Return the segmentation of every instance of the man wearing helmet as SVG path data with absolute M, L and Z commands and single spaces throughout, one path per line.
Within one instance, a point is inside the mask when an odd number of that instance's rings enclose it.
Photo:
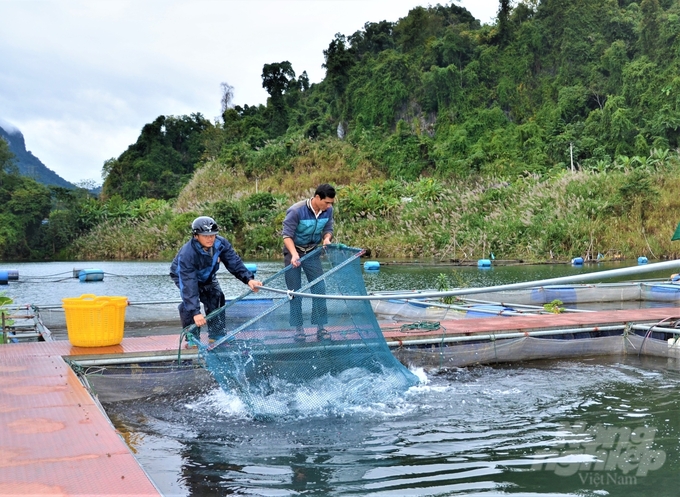
M 219 227 L 212 217 L 202 216 L 195 219 L 192 224 L 192 238 L 181 248 L 171 264 L 170 275 L 180 291 L 182 302 L 178 307 L 183 328 L 194 324 L 198 327 L 194 333 L 198 339 L 200 332 L 200 328 L 206 324 L 206 318 L 201 314 L 200 303 L 204 305 L 206 315 L 225 305 L 225 298 L 216 276 L 221 261 L 228 271 L 256 292 L 263 283 L 254 279 L 254 275 L 246 267 L 229 242 L 223 237 L 218 235 Z M 216 334 L 209 328 L 209 337 L 214 339 Z

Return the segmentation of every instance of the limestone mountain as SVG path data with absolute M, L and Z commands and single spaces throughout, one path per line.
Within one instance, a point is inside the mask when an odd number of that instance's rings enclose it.
M 68 188 L 74 188 L 74 185 L 61 177 L 42 163 L 39 159 L 30 152 L 26 150 L 25 142 L 23 134 L 17 129 L 12 129 L 6 130 L 0 126 L 0 135 L 9 145 L 10 150 L 15 156 L 15 162 L 21 175 L 33 178 L 36 181 L 45 185 L 53 185 Z

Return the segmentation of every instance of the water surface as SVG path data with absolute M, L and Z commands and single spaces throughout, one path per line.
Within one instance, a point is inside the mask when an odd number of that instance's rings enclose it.
M 216 388 L 190 396 L 115 404 L 107 407 L 118 428 L 128 433 L 137 458 L 165 495 L 244 495 L 399 496 L 461 495 L 602 496 L 677 496 L 680 435 L 680 407 L 677 393 L 680 383 L 677 365 L 666 360 L 618 357 L 576 361 L 532 362 L 519 365 L 482 366 L 420 374 L 424 382 L 390 404 L 337 405 L 334 410 L 263 423 L 250 419 L 237 398 Z
M 61 305 L 61 299 L 67 297 L 78 297 L 83 294 L 127 296 L 132 302 L 179 300 L 179 292 L 169 276 L 170 262 L 121 262 L 105 261 L 101 262 L 61 262 L 0 264 L 3 269 L 15 269 L 19 271 L 19 280 L 0 287 L 0 291 L 22 304 L 49 305 Z M 417 290 L 436 289 L 438 276 L 444 274 L 450 288 L 465 287 L 482 287 L 539 280 L 626 267 L 633 263 L 608 263 L 573 266 L 569 264 L 553 264 L 498 266 L 482 269 L 469 266 L 443 266 L 420 264 L 393 264 L 386 262 L 378 272 L 363 272 L 367 291 Z M 217 274 L 225 295 L 236 296 L 248 289 L 222 267 Z M 99 282 L 81 282 L 73 276 L 74 269 L 101 269 L 104 273 L 104 280 Z M 257 262 L 257 278 L 263 280 L 282 269 L 282 262 Z M 646 278 L 668 278 L 669 274 L 650 273 Z

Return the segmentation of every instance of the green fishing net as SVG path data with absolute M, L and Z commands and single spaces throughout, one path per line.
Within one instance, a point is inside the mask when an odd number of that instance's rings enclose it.
M 207 317 L 207 325 L 200 330 L 193 327 L 187 330 L 190 342 L 197 345 L 205 366 L 224 390 L 236 392 L 252 415 L 267 418 L 304 412 L 315 412 L 331 409 L 340 396 L 345 406 L 387 401 L 417 383 L 419 379 L 393 356 L 382 334 L 369 300 L 343 297 L 367 296 L 360 263 L 361 249 L 334 244 L 312 251 L 300 259 L 301 267 L 288 266 L 262 282 L 265 288 L 230 301 Z M 304 297 L 291 295 L 290 290 L 308 294 Z M 315 298 L 310 295 L 337 296 L 341 298 Z

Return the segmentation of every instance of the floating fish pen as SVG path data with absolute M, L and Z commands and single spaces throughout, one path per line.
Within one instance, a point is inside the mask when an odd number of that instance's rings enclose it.
M 403 364 L 412 369 L 441 370 L 484 364 L 508 363 L 541 359 L 561 359 L 600 356 L 654 356 L 680 361 L 680 312 L 667 308 L 656 308 L 642 314 L 639 310 L 597 312 L 584 314 L 541 316 L 514 316 L 508 319 L 480 318 L 429 323 L 381 324 L 382 332 L 393 355 Z M 68 359 L 76 371 L 84 378 L 84 382 L 103 403 L 199 390 L 215 384 L 196 351 L 179 348 L 178 336 L 174 335 L 129 339 L 133 341 L 152 339 L 165 343 L 165 350 L 151 349 L 147 352 L 81 355 Z M 274 336 L 270 348 L 285 362 L 287 355 L 300 356 L 293 335 Z M 334 337 L 330 343 L 307 343 L 305 353 L 314 354 L 322 350 L 326 354 L 345 350 L 353 344 Z M 257 350 L 248 350 L 249 354 L 256 363 L 259 359 Z
M 452 368 L 470 365 L 543 359 L 603 355 L 633 354 L 672 357 L 678 356 L 678 325 L 672 305 L 680 300 L 680 285 L 655 282 L 627 282 L 570 285 L 550 284 L 509 290 L 475 289 L 475 295 L 461 295 L 453 298 L 454 303 L 446 303 L 425 291 L 407 292 L 384 292 L 367 296 L 388 346 L 399 360 L 410 367 Z M 202 373 L 196 368 L 195 353 L 179 350 L 138 358 L 125 354 L 88 363 L 73 361 L 95 386 L 101 382 L 127 392 L 119 394 L 135 397 L 149 391 L 161 394 L 180 377 L 190 383 Z M 163 335 L 174 336 L 178 347 L 180 330 L 177 307 L 179 301 L 130 302 L 125 315 L 125 333 L 128 338 Z M 245 298 L 230 300 L 224 316 L 232 329 L 245 325 L 272 309 L 286 304 L 290 297 L 284 294 L 269 294 L 266 299 L 253 294 Z M 40 336 L 55 340 L 66 339 L 66 324 L 63 309 L 58 306 L 33 306 Z M 609 302 L 646 302 L 651 308 L 599 312 L 575 308 L 587 303 L 601 307 Z M 331 308 L 328 319 L 341 324 L 352 317 L 344 311 L 336 315 Z M 285 331 L 288 325 L 287 314 L 271 324 Z M 303 313 L 312 313 L 312 299 L 304 299 Z M 124 377 L 140 384 L 134 388 L 125 386 Z M 342 341 L 334 338 L 328 346 L 342 346 Z M 178 372 L 187 368 L 192 371 L 187 376 Z M 547 308 L 559 301 L 557 310 Z M 175 361 L 175 352 L 185 359 Z M 96 391 L 101 393 L 105 387 L 101 386 Z M 471 289 L 458 289 L 462 293 Z
M 0 361 L 5 379 L 14 386 L 0 391 L 0 405 L 21 406 L 21 415 L 32 422 L 10 426 L 18 414 L 10 409 L 3 415 L 5 429 L 0 437 L 0 451 L 8 455 L 10 463 L 23 468 L 21 472 L 8 472 L 0 477 L 3 488 L 61 488 L 63 493 L 85 495 L 108 493 L 135 495 L 155 495 L 160 494 L 100 408 L 102 403 L 113 403 L 144 397 L 167 396 L 214 387 L 220 381 L 204 367 L 207 348 L 225 346 L 258 364 L 265 353 L 277 359 L 291 354 L 332 357 L 336 350 L 350 356 L 353 335 L 335 330 L 354 316 L 337 311 L 341 306 L 329 306 L 328 340 L 314 332 L 306 334 L 304 342 L 299 342 L 287 319 L 271 319 L 265 335 L 254 324 L 259 316 L 297 296 L 290 292 L 281 295 L 230 303 L 228 317 L 231 329 L 247 329 L 242 340 L 253 338 L 248 348 L 238 348 L 238 340 L 229 341 L 226 335 L 211 344 L 205 332 L 197 350 L 181 348 L 176 302 L 132 302 L 125 317 L 126 336 L 119 345 L 91 348 L 75 347 L 58 335 L 43 342 L 0 346 Z M 460 290 L 474 295 L 458 301 L 457 290 L 435 297 L 429 292 L 372 296 L 368 298 L 410 308 L 457 313 L 457 318 L 423 319 L 424 314 L 414 314 L 412 318 L 380 320 L 379 329 L 392 355 L 411 370 L 418 368 L 446 371 L 476 364 L 493 364 L 537 359 L 578 358 L 601 355 L 658 356 L 676 364 L 680 362 L 680 316 L 673 286 L 634 284 L 618 288 L 592 285 L 597 296 L 642 299 L 660 296 L 663 307 L 583 312 L 546 312 L 540 308 L 566 296 L 574 295 L 578 305 L 585 302 L 586 289 L 579 286 L 538 285 L 533 288 L 493 291 L 486 289 Z M 61 309 L 34 306 L 36 327 L 41 331 L 51 319 L 56 325 Z M 157 327 L 134 334 L 136 320 L 146 323 L 167 323 L 168 329 Z M 363 373 L 351 377 L 348 388 L 358 385 L 372 393 Z M 311 294 L 304 294 L 302 312 L 312 313 Z M 396 463 L 413 464 L 413 455 L 407 454 Z M 366 488 L 366 478 L 358 478 L 357 488 Z M 475 447 L 470 460 L 479 460 L 479 447 Z M 190 429 L 185 417 L 181 418 L 182 431 Z M 347 446 L 341 445 L 335 453 L 348 454 Z M 450 432 L 446 432 L 444 444 L 452 446 Z M 445 304 L 441 299 L 455 296 L 454 304 Z M 343 438 L 351 436 L 351 430 L 338 431 Z M 490 471 L 502 466 L 491 460 Z M 362 304 L 377 315 L 376 306 Z M 85 474 L 98 474 L 99 478 L 81 478 Z M 371 400 L 369 394 L 350 398 Z M 446 411 L 449 417 L 459 417 L 459 413 Z M 546 437 L 544 425 L 537 436 Z M 370 457 L 375 458 L 374 446 L 370 446 Z M 157 405 L 169 406 L 164 398 Z M 335 431 L 321 432 L 322 438 Z M 461 451 L 449 451 L 458 458 Z M 380 471 L 387 467 L 381 459 Z M 516 430 L 511 424 L 502 428 Z M 463 470 L 469 474 L 469 462 Z M 264 398 L 271 390 L 263 389 Z M 358 444 L 367 445 L 365 437 Z M 82 458 L 74 465 L 74 457 Z

